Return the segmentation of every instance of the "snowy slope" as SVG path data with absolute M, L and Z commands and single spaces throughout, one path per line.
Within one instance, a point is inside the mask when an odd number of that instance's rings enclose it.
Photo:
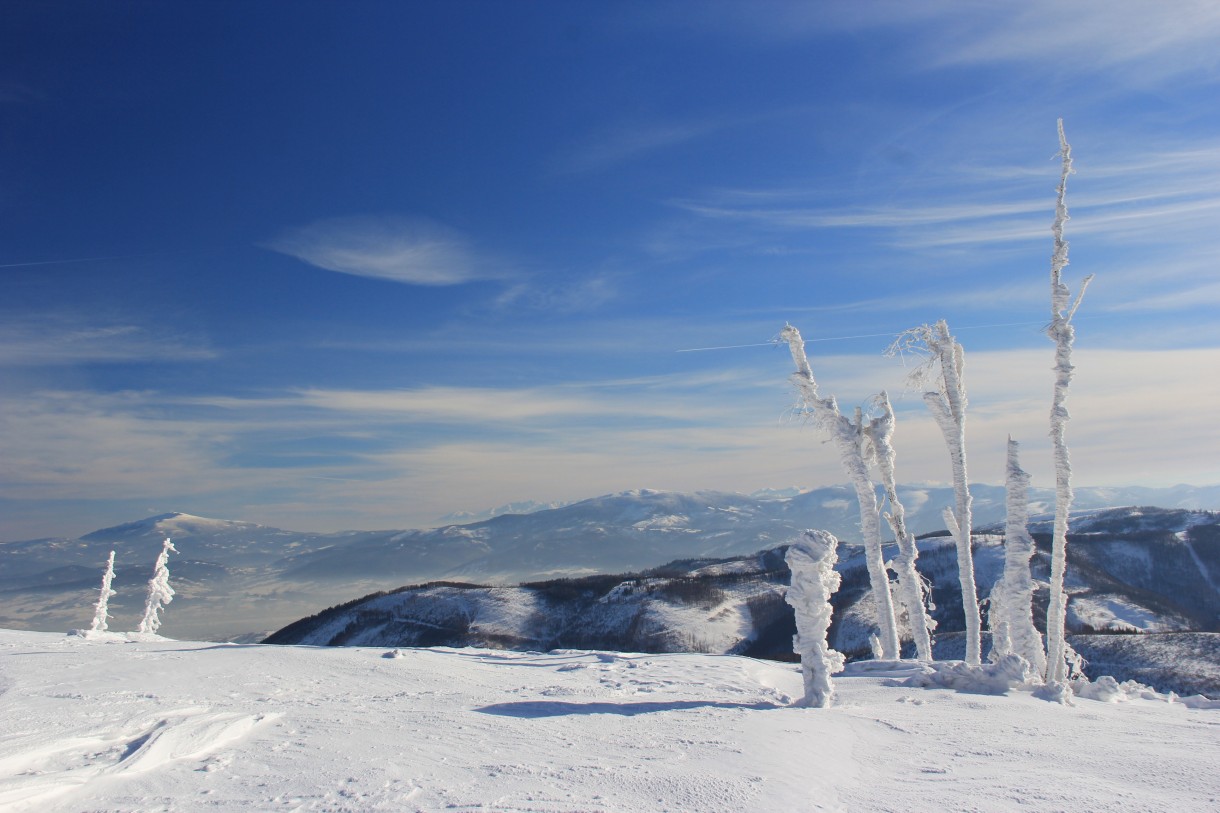
M 789 577 L 781 546 L 741 558 L 682 560 L 641 574 L 598 576 L 506 587 L 488 587 L 448 582 L 405 588 L 352 601 L 296 622 L 267 639 L 269 643 L 365 646 L 473 646 L 529 650 L 573 648 L 652 652 L 704 652 L 790 659 L 795 625 L 790 607 L 782 599 Z M 1209 541 L 1220 518 L 1200 512 L 1159 511 L 1160 529 L 1150 532 L 1147 509 L 1114 509 L 1080 522 L 1086 530 L 1071 545 L 1069 633 L 1214 631 L 1202 637 L 1160 636 L 1158 645 L 1127 659 L 1112 657 L 1113 648 L 1099 641 L 1131 636 L 1102 636 L 1096 645 L 1079 636 L 1117 678 L 1137 678 L 1167 689 L 1220 695 L 1220 624 L 1210 620 L 1206 607 L 1220 607 L 1220 595 L 1203 582 L 1201 572 L 1181 550 L 1191 538 L 1204 555 L 1220 560 L 1220 546 Z M 843 584 L 833 597 L 834 617 L 829 633 L 831 646 L 854 659 L 871 656 L 869 637 L 875 630 L 867 570 L 859 546 L 842 545 L 838 566 Z M 921 540 L 920 570 L 933 586 L 938 649 L 960 659 L 965 653 L 944 649 L 964 627 L 956 571 L 956 550 L 948 536 Z M 986 596 L 1002 570 L 1004 551 L 1000 535 L 978 534 L 973 557 L 981 594 Z M 1042 549 L 1035 560 L 1037 624 L 1045 619 L 1048 540 L 1039 533 Z M 1097 562 L 1127 574 L 1124 582 Z M 1189 563 L 1189 569 L 1174 566 L 1174 557 Z
M 709 652 L 783 656 L 791 652 L 791 615 L 781 597 L 788 577 L 781 549 L 751 557 L 702 567 L 698 562 L 677 564 L 635 577 L 605 576 L 527 584 L 519 587 L 486 587 L 447 583 L 408 588 L 345 605 L 290 625 L 269 638 L 268 642 L 289 644 L 376 646 L 467 645 L 539 650 L 560 648 L 605 649 L 653 652 Z M 753 644 L 770 645 L 771 626 L 777 622 L 783 628 L 778 646 L 761 651 Z
M 802 685 L 795 666 L 737 657 L 570 652 L 547 655 L 471 650 L 434 650 L 332 649 L 215 645 L 173 641 L 107 643 L 44 633 L 0 631 L 0 810 L 46 813 L 89 811 L 531 811 L 539 813 L 658 811 L 1060 811 L 1213 811 L 1220 794 L 1220 711 L 1149 699 L 1110 703 L 1081 699 L 1068 708 L 1018 692 L 996 696 L 897 686 L 902 671 L 860 671 L 837 678 L 838 705 L 817 711 L 786 706 Z

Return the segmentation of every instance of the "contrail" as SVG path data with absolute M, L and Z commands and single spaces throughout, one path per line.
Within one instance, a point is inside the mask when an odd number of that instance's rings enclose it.
M 775 342 L 766 342 L 764 343 L 746 344 L 740 345 L 711 347 L 682 349 L 677 350 L 674 352 L 695 352 L 753 347 L 764 346 L 772 346 L 776 344 Z
M 893 337 L 899 336 L 904 331 L 894 331 L 894 332 L 815 338 L 806 338 L 805 343 L 849 340 L 866 338 Z M 680 353 L 709 351 L 766 346 L 774 346 L 779 343 L 774 340 L 769 342 L 737 345 L 682 349 L 674 351 Z M 1033 325 L 1042 326 L 1045 322 L 1021 322 L 1017 323 L 998 323 L 955 327 L 954 330 L 965 330 L 1017 326 L 1029 326 Z
M 123 255 L 119 256 L 112 256 L 68 259 L 24 262 L 14 263 L 0 264 L 0 268 L 7 268 L 79 263 L 112 260 L 126 259 L 136 255 Z

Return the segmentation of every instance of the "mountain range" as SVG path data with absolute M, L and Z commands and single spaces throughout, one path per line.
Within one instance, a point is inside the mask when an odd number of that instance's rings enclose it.
M 679 560 L 641 573 L 556 579 L 513 586 L 483 586 L 449 581 L 379 592 L 295 622 L 269 637 L 266 643 L 389 647 L 412 646 L 468 646 L 540 651 L 568 649 L 656 653 L 697 652 L 791 660 L 795 622 L 784 595 L 790 576 L 784 559 L 785 545 L 744 556 Z M 1111 676 L 1154 684 L 1163 691 L 1220 695 L 1220 593 L 1213 574 L 1220 574 L 1220 514 L 1180 509 L 1117 508 L 1079 517 L 1069 538 L 1068 623 L 1072 646 Z M 870 656 L 874 622 L 869 581 L 861 545 L 842 544 L 838 566 L 843 583 L 833 597 L 834 619 L 828 635 L 832 646 L 854 660 Z M 919 572 L 930 585 L 940 657 L 961 657 L 963 617 L 954 542 L 945 535 L 920 539 Z M 992 532 L 975 536 L 974 563 L 980 596 L 985 598 L 1004 569 L 1003 537 Z M 1037 585 L 1034 601 L 1038 622 L 1045 618 L 1048 595 L 1050 523 L 1034 522 L 1032 531 L 1037 547 L 1031 569 Z M 1131 637 L 1120 633 L 1154 635 L 1160 644 L 1127 652 L 1114 640 Z
M 741 556 L 781 545 L 807 526 L 830 530 L 850 545 L 858 539 L 856 498 L 846 485 L 817 489 L 792 496 L 762 497 L 716 492 L 686 494 L 645 490 L 624 492 L 525 514 L 505 514 L 483 521 L 424 530 L 349 531 L 323 534 L 284 530 L 245 522 L 204 518 L 180 513 L 161 515 L 97 531 L 75 539 L 42 539 L 0 543 L 0 627 L 60 631 L 89 624 L 108 551 L 116 550 L 116 596 L 111 602 L 114 629 L 133 629 L 143 609 L 144 588 L 163 538 L 172 537 L 179 553 L 170 559 L 171 580 L 177 595 L 163 615 L 166 636 L 218 640 L 255 639 L 330 605 L 374 592 L 437 580 L 506 584 L 609 573 L 638 572 L 676 559 Z M 1106 506 L 1157 505 L 1169 508 L 1220 508 L 1220 488 L 1177 487 L 1170 489 L 1076 489 L 1078 517 Z M 953 501 L 950 488 L 911 486 L 900 488 L 909 526 L 919 534 L 942 529 L 941 510 Z M 1004 491 L 998 486 L 974 485 L 976 530 L 1002 521 Z M 1051 510 L 1053 497 L 1049 490 L 1033 489 L 1030 497 L 1034 512 Z

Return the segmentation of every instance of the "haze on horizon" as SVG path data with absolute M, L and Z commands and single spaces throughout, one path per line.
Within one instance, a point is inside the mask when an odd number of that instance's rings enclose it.
M 1176 4 L 1172 15 L 1152 0 L 1037 0 L 1008 8 L 957 2 L 843 5 L 772 2 L 475 3 L 178 2 L 104 4 L 75 0 L 6 6 L 0 43 L 0 540 L 79 533 L 170 510 L 311 530 L 429 526 L 444 514 L 520 501 L 567 501 L 634 488 L 741 491 L 842 482 L 837 462 L 812 429 L 792 421 L 787 351 L 764 346 L 788 321 L 802 329 L 821 386 L 847 410 L 885 387 L 896 401 L 899 479 L 942 483 L 950 477 L 943 445 L 917 394 L 903 393 L 904 361 L 881 356 L 893 333 L 944 317 L 966 348 L 971 479 L 1002 483 L 1005 439 L 1016 437 L 1036 486 L 1051 484 L 1047 416 L 1052 388 L 1048 282 L 1057 165 L 1055 120 L 1063 117 L 1078 171 L 1068 184 L 1069 285 L 1096 273 L 1079 315 L 1068 436 L 1079 485 L 1220 484 L 1220 431 L 1209 413 L 1220 400 L 1220 227 L 1220 6 L 1201 0 Z

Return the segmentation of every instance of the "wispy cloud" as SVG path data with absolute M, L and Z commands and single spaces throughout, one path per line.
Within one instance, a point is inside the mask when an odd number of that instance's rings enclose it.
M 688 201 L 677 201 L 674 205 L 700 216 L 721 219 L 754 221 L 779 228 L 889 228 L 921 226 L 986 219 L 1017 214 L 1046 213 L 1047 201 L 1031 201 L 1019 202 L 995 202 L 976 205 L 958 204 L 907 208 L 891 207 L 873 209 L 801 208 L 733 208 L 705 205 Z
M 928 67 L 1019 62 L 1051 72 L 1069 70 L 1084 74 L 1121 69 L 1128 80 L 1147 84 L 1194 71 L 1213 76 L 1220 63 L 1215 44 L 1220 37 L 1220 7 L 1210 0 L 1181 0 L 1169 8 L 1156 0 L 1030 0 L 1017 4 L 970 3 L 959 0 L 925 0 L 919 3 L 885 0 L 863 3 L 809 3 L 792 0 L 765 0 L 747 5 L 725 0 L 704 3 L 704 13 L 693 18 L 679 9 L 662 7 L 642 16 L 646 24 L 700 31 L 760 45 L 840 36 L 844 32 L 871 32 L 906 29 L 905 49 L 918 63 Z
M 455 285 L 482 279 L 496 279 L 508 276 L 506 268 L 476 250 L 469 238 L 457 231 L 429 220 L 396 216 L 351 216 L 324 220 L 286 231 L 265 244 L 269 248 L 327 270 L 414 285 L 437 286 Z
M 556 314 L 570 314 L 595 310 L 617 299 L 619 295 L 616 276 L 609 274 L 594 274 L 559 280 L 523 280 L 507 287 L 495 300 L 496 309 L 519 312 L 523 310 Z
M 0 328 L 0 366 L 27 366 L 140 361 L 191 361 L 214 359 L 219 354 L 205 342 L 176 335 L 157 328 L 150 328 L 134 324 L 99 322 L 95 317 L 59 313 L 8 319 Z
M 928 44 L 927 54 L 934 64 L 977 64 L 1004 61 L 1045 64 L 1048 69 L 1070 69 L 1088 72 L 1126 67 L 1143 82 L 1157 81 L 1192 70 L 1213 73 L 1220 63 L 1215 44 L 1220 37 L 1220 6 L 1209 0 L 1181 0 L 1170 9 L 1155 0 L 1076 0 L 1070 3 L 1047 0 L 1008 5 L 939 3 L 938 13 L 950 21 Z
M 710 121 L 695 122 L 657 122 L 622 125 L 596 134 L 556 156 L 552 161 L 552 167 L 555 172 L 578 174 L 600 171 L 650 153 L 679 145 L 707 135 L 723 127 L 723 123 Z
M 430 387 L 412 391 L 342 390 L 280 391 L 261 399 L 176 398 L 172 393 L 63 391 L 0 398 L 0 499 L 172 499 L 189 494 L 193 504 L 175 507 L 213 516 L 240 504 L 254 518 L 293 527 L 301 524 L 259 507 L 287 504 L 342 505 L 382 524 L 422 524 L 445 512 L 524 499 L 577 499 L 629 487 L 747 490 L 780 484 L 817 485 L 842 481 L 836 458 L 813 428 L 785 416 L 795 396 L 786 383 L 791 363 L 781 355 L 738 369 L 536 388 Z M 1075 473 L 1084 485 L 1147 482 L 1149 470 L 1166 480 L 1219 481 L 1220 429 L 1203 408 L 1220 399 L 1220 381 L 1205 372 L 1220 367 L 1220 350 L 1108 351 L 1077 349 L 1069 428 Z M 968 428 L 973 476 L 992 483 L 1003 478 L 1004 440 L 1010 432 L 1026 446 L 1023 461 L 1040 484 L 1054 481 L 1047 434 L 1052 347 L 1040 351 L 966 352 L 966 378 L 971 400 Z M 906 481 L 946 480 L 948 466 L 942 440 L 917 393 L 904 391 L 905 368 L 893 358 L 812 353 L 818 383 L 846 409 L 888 388 L 899 412 L 899 476 Z
M 0 496 L 11 499 L 121 499 L 136 496 L 207 491 L 222 485 L 214 438 L 224 437 L 199 422 L 169 419 L 151 414 L 149 407 L 155 398 L 146 393 L 116 394 L 58 391 L 3 398 L 0 413 L 0 444 L 6 451 L 0 458 Z
M 754 246 L 774 243 L 775 235 L 795 235 L 829 231 L 872 230 L 875 239 L 905 249 L 1015 244 L 1047 240 L 1053 212 L 1053 184 L 1059 167 L 1049 164 L 1040 168 L 1009 168 L 1003 171 L 981 170 L 971 166 L 906 177 L 902 190 L 857 189 L 856 197 L 886 199 L 885 205 L 826 199 L 825 180 L 811 179 L 805 192 L 793 187 L 721 190 L 671 201 L 672 207 L 702 221 L 733 224 L 739 244 L 751 233 Z M 1220 200 L 1220 146 L 1210 139 L 1199 143 L 1145 154 L 1144 159 L 1109 161 L 1105 155 L 1077 158 L 1078 171 L 1069 183 L 1070 234 L 1096 236 L 1124 242 L 1146 239 L 1188 245 L 1196 235 L 1210 242 Z M 946 198 L 956 201 L 950 204 L 926 202 Z

